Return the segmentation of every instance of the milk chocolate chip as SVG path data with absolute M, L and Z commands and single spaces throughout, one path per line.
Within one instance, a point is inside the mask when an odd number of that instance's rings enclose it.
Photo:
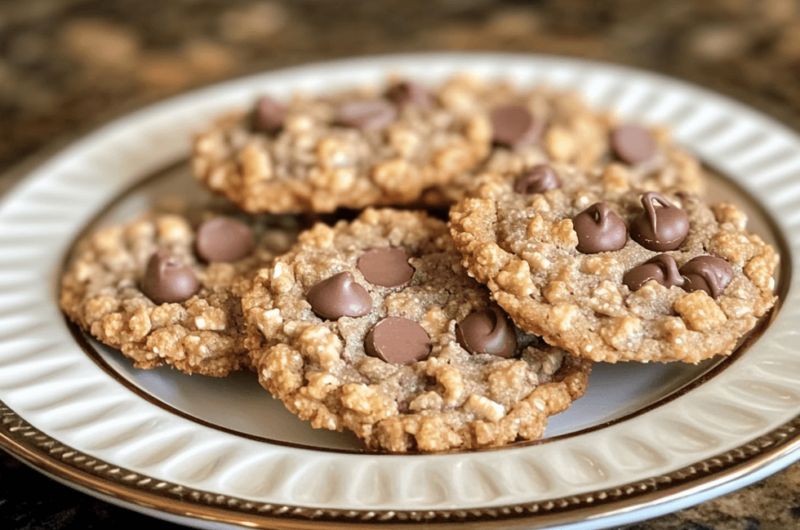
M 523 105 L 513 104 L 496 108 L 491 112 L 490 119 L 493 131 L 493 141 L 497 144 L 513 148 L 531 145 L 538 141 L 542 133 L 542 124 L 534 118 L 530 111 Z
M 629 164 L 638 164 L 651 159 L 656 154 L 656 145 L 649 131 L 640 125 L 632 124 L 618 126 L 614 129 L 611 135 L 611 146 L 617 156 L 623 161 Z
M 365 347 L 367 354 L 393 364 L 409 365 L 427 358 L 430 353 L 432 345 L 430 338 L 423 328 L 417 323 L 409 319 L 401 317 L 387 317 L 375 324 L 368 333 L 365 339 Z
M 573 227 L 578 237 L 577 251 L 587 254 L 619 250 L 624 247 L 627 241 L 627 230 L 624 222 L 604 201 L 594 204 L 576 216 L 572 218 Z
M 306 294 L 306 298 L 315 313 L 321 317 L 332 320 L 336 320 L 343 316 L 358 317 L 368 314 L 372 307 L 372 300 L 366 289 L 354 281 L 352 274 L 348 272 L 341 272 L 312 286 Z
M 410 81 L 405 81 L 393 85 L 387 89 L 385 96 L 396 106 L 400 109 L 410 106 L 421 108 L 429 108 L 435 103 L 435 99 L 432 93 L 428 89 L 421 85 Z
M 680 274 L 682 274 L 685 281 L 682 287 L 688 292 L 700 290 L 704 291 L 715 299 L 719 297 L 733 278 L 733 269 L 725 259 L 713 256 L 698 256 L 684 264 L 680 269 Z
M 363 130 L 376 130 L 384 128 L 393 122 L 397 116 L 397 112 L 394 106 L 388 102 L 383 100 L 363 100 L 344 104 L 340 107 L 335 121 L 337 124 Z
M 653 192 L 647 192 L 642 197 L 642 202 L 644 209 L 639 216 L 634 219 L 631 224 L 631 236 L 634 240 L 647 249 L 660 252 L 677 249 L 687 237 L 690 227 L 686 212 L 670 203 L 663 195 Z M 653 202 L 659 203 L 657 207 Z
M 627 272 L 623 277 L 622 282 L 632 291 L 636 291 L 649 281 L 654 280 L 661 285 L 668 288 L 672 286 L 681 286 L 684 281 L 678 270 L 677 264 L 672 256 L 667 254 L 660 254 L 640 265 L 635 267 Z
M 554 170 L 549 165 L 541 164 L 533 167 L 515 181 L 514 186 L 514 192 L 521 194 L 535 194 L 542 193 L 548 190 L 559 188 L 562 184 L 560 179 Z
M 357 261 L 357 267 L 361 272 L 366 280 L 374 285 L 389 287 L 402 287 L 409 283 L 414 273 L 414 269 L 408 262 L 408 255 L 405 249 L 401 247 L 368 249 Z
M 258 102 L 253 117 L 253 129 L 257 132 L 264 132 L 268 133 L 275 132 L 283 127 L 284 122 L 289 110 L 283 104 L 268 96 L 263 96 Z
M 516 352 L 517 342 L 515 331 L 506 314 L 496 307 L 492 307 L 488 309 L 474 312 L 467 316 L 456 328 L 456 337 L 459 344 L 470 353 L 485 353 L 507 358 L 513 357 Z
M 199 256 L 207 262 L 234 262 L 250 254 L 255 246 L 254 236 L 249 228 L 240 222 L 227 218 L 219 217 L 204 222 L 198 229 L 195 242 L 195 248 Z
M 175 258 L 156 253 L 149 258 L 141 285 L 142 292 L 156 304 L 183 302 L 193 296 L 199 290 L 200 285 L 191 268 L 178 262 Z

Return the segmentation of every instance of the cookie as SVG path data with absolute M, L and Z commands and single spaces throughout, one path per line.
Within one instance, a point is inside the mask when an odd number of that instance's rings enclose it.
M 488 153 L 491 139 L 486 115 L 477 109 L 450 104 L 445 96 L 447 85 L 436 95 L 414 82 L 393 83 L 384 91 L 366 88 L 319 97 L 308 97 L 298 94 L 283 104 L 267 96 L 261 98 L 252 111 L 233 113 L 223 117 L 194 140 L 193 173 L 209 189 L 226 197 L 247 212 L 329 212 L 341 207 L 360 209 L 370 205 L 407 204 L 417 201 L 427 187 L 446 183 L 484 159 Z
M 250 367 L 250 360 L 244 345 L 245 338 L 240 298 L 252 276 L 274 256 L 291 246 L 299 229 L 296 220 L 290 217 L 249 220 L 244 223 L 228 217 L 205 214 L 194 223 L 185 215 L 148 215 L 126 225 L 100 229 L 79 242 L 74 252 L 71 266 L 62 278 L 60 304 L 67 317 L 105 344 L 119 349 L 139 368 L 152 368 L 168 364 L 188 374 L 196 373 L 212 376 L 224 376 L 233 371 Z
M 585 393 L 591 365 L 518 330 L 503 312 L 492 302 L 488 291 L 465 273 L 445 223 L 419 212 L 369 209 L 353 222 L 340 222 L 332 227 L 321 224 L 302 234 L 296 247 L 259 273 L 250 291 L 243 296 L 243 308 L 249 331 L 248 342 L 261 384 L 298 416 L 318 428 L 353 431 L 371 448 L 395 452 L 418 451 L 427 452 L 501 445 L 541 437 L 548 416 L 562 411 Z
M 746 230 L 746 215 L 733 205 L 722 203 L 709 207 L 694 195 L 643 193 L 637 190 L 616 192 L 584 176 L 575 168 L 548 166 L 546 170 L 556 172 L 562 185 L 536 194 L 514 189 L 515 182 L 501 179 L 483 185 L 474 198 L 464 200 L 451 210 L 451 232 L 470 274 L 489 287 L 496 302 L 508 312 L 518 326 L 576 355 L 596 361 L 681 361 L 695 363 L 714 355 L 731 353 L 738 341 L 775 304 L 773 272 L 779 260 L 774 248 Z
M 621 120 L 612 113 L 593 109 L 578 95 L 571 92 L 539 86 L 527 91 L 519 91 L 509 84 L 491 83 L 480 89 L 464 90 L 457 99 L 468 101 L 464 105 L 471 107 L 483 106 L 486 110 L 492 131 L 493 147 L 488 159 L 474 170 L 457 176 L 445 186 L 435 186 L 425 192 L 421 202 L 431 205 L 454 204 L 479 188 L 484 174 L 502 175 L 513 181 L 543 164 L 573 165 L 587 176 L 602 182 L 604 186 L 620 191 L 632 188 L 659 192 L 680 190 L 699 195 L 704 191 L 706 178 L 700 162 L 673 142 L 668 130 L 658 126 L 646 127 Z M 453 87 L 449 96 L 455 99 Z M 472 103 L 471 98 L 481 99 Z

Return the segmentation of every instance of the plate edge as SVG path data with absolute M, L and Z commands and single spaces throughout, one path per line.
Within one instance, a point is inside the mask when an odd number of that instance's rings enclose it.
M 458 523 L 460 529 L 509 527 L 544 528 L 557 521 L 569 525 L 588 520 L 597 522 L 625 514 L 632 522 L 634 513 L 667 507 L 658 513 L 650 512 L 651 517 L 667 512 L 669 502 L 722 487 L 732 482 L 753 478 L 738 485 L 743 486 L 758 479 L 753 475 L 759 470 L 778 463 L 782 469 L 800 458 L 800 416 L 770 432 L 743 445 L 670 473 L 603 490 L 522 504 L 460 510 L 340 510 L 266 503 L 192 488 L 161 480 L 117 466 L 86 454 L 66 445 L 37 429 L 0 400 L 0 447 L 32 467 L 72 484 L 143 507 L 157 509 L 166 513 L 229 524 L 241 524 L 245 515 L 248 528 L 285 528 L 332 529 L 344 525 L 361 527 L 377 523 L 390 523 L 394 526 L 432 524 L 442 528 Z

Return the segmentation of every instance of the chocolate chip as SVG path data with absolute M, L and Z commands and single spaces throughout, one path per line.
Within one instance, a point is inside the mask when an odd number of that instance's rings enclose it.
M 660 254 L 628 271 L 623 277 L 622 282 L 632 291 L 636 291 L 649 281 L 654 280 L 661 285 L 668 288 L 672 286 L 679 286 L 683 284 L 683 279 L 678 270 L 677 264 L 672 256 L 667 254 Z
M 367 354 L 393 364 L 409 365 L 427 358 L 430 353 L 432 345 L 430 337 L 419 324 L 409 319 L 401 317 L 387 317 L 375 324 L 368 333 L 365 339 L 365 347 Z
M 240 222 L 227 218 L 219 217 L 204 222 L 197 231 L 195 242 L 195 248 L 199 256 L 207 262 L 234 262 L 250 254 L 255 246 L 254 236 L 249 228 Z
M 684 264 L 680 269 L 680 273 L 683 277 L 685 281 L 682 287 L 688 292 L 702 290 L 716 299 L 723 293 L 728 284 L 732 281 L 733 275 L 733 270 L 731 266 L 725 259 L 713 256 L 698 256 Z
M 253 129 L 257 132 L 263 132 L 272 133 L 282 128 L 289 110 L 283 104 L 268 96 L 262 96 L 258 102 L 253 117 Z
M 647 129 L 639 125 L 633 124 L 629 124 L 616 127 L 611 134 L 611 146 L 617 156 L 623 161 L 629 164 L 638 164 L 649 160 L 656 154 L 656 146 L 652 136 Z
M 384 128 L 393 122 L 396 118 L 397 112 L 394 106 L 387 102 L 382 100 L 363 100 L 344 104 L 339 108 L 335 122 L 336 124 L 363 130 L 376 130 Z
M 400 109 L 410 106 L 421 108 L 428 108 L 434 105 L 435 99 L 432 93 L 425 87 L 419 84 L 408 81 L 397 83 L 388 88 L 385 95 L 392 103 Z
M 408 262 L 408 255 L 405 249 L 401 247 L 387 247 L 367 250 L 357 261 L 357 267 L 361 272 L 366 280 L 374 285 L 389 287 L 402 287 L 409 283 L 414 273 L 414 269 Z
M 535 144 L 540 138 L 543 128 L 541 122 L 535 119 L 529 110 L 524 105 L 514 104 L 500 107 L 493 109 L 490 116 L 493 133 L 493 141 L 497 144 L 513 148 L 521 147 Z
M 587 254 L 619 250 L 624 247 L 627 241 L 627 230 L 624 222 L 604 201 L 594 204 L 579 214 L 572 218 L 573 227 L 578 237 L 577 251 Z
M 507 358 L 513 357 L 516 352 L 517 344 L 516 334 L 513 327 L 506 314 L 496 307 L 492 307 L 488 309 L 474 312 L 467 316 L 456 328 L 456 337 L 459 344 L 470 353 L 477 354 L 485 353 Z
M 543 193 L 548 190 L 561 187 L 562 183 L 556 172 L 549 165 L 541 164 L 533 167 L 521 176 L 517 178 L 514 184 L 514 192 L 521 194 L 534 194 Z
M 687 237 L 690 227 L 687 215 L 685 211 L 675 206 L 662 195 L 654 192 L 647 192 L 642 197 L 642 203 L 645 209 L 631 222 L 631 236 L 634 240 L 647 249 L 660 252 L 677 249 Z M 656 208 L 655 201 L 661 206 Z
M 141 291 L 156 304 L 183 302 L 193 296 L 199 290 L 200 285 L 191 267 L 182 264 L 175 258 L 158 253 L 154 253 L 150 258 L 147 264 L 144 276 L 141 283 Z
M 352 274 L 348 272 L 341 272 L 312 286 L 306 294 L 306 298 L 315 313 L 321 317 L 332 320 L 336 320 L 343 316 L 358 317 L 369 313 L 372 307 L 372 300 L 366 289 L 354 281 Z

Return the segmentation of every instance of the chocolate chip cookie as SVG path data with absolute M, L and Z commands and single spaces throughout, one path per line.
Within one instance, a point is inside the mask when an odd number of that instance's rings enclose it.
M 139 368 L 155 368 L 166 363 L 187 373 L 220 376 L 251 366 L 245 347 L 240 298 L 256 271 L 293 243 L 299 228 L 297 220 L 289 216 L 241 220 L 203 212 L 194 223 L 187 216 L 169 214 L 149 215 L 126 225 L 100 229 L 78 243 L 70 269 L 62 277 L 60 305 L 68 317 L 103 343 L 121 350 Z
M 519 91 L 503 83 L 487 84 L 482 91 L 467 92 L 461 99 L 479 96 L 491 126 L 493 147 L 488 159 L 473 171 L 460 174 L 445 186 L 434 186 L 423 195 L 422 202 L 432 205 L 453 204 L 479 188 L 484 174 L 499 175 L 514 181 L 543 164 L 570 165 L 582 171 L 585 176 L 602 182 L 604 186 L 619 192 L 632 188 L 659 192 L 680 190 L 696 194 L 704 192 L 706 178 L 700 162 L 673 142 L 667 129 L 657 126 L 647 127 L 621 120 L 612 113 L 592 109 L 576 94 L 540 86 L 528 91 Z
M 549 343 L 594 361 L 682 361 L 694 363 L 714 355 L 730 353 L 740 339 L 775 302 L 773 273 L 779 258 L 772 247 L 746 230 L 746 216 L 732 204 L 707 205 L 691 194 L 661 194 L 636 190 L 618 191 L 586 178 L 575 168 L 542 166 L 534 185 L 500 179 L 483 184 L 475 198 L 464 200 L 451 210 L 451 231 L 470 274 L 489 287 L 497 303 L 526 331 L 540 335 Z
M 250 291 L 243 296 L 243 309 L 249 327 L 248 342 L 261 384 L 298 416 L 316 427 L 334 430 L 350 429 L 371 448 L 396 452 L 417 451 L 427 452 L 498 445 L 541 437 L 548 416 L 562 411 L 585 393 L 591 363 L 565 353 L 516 328 L 504 312 L 492 303 L 488 291 L 465 273 L 445 224 L 420 212 L 369 209 L 353 222 L 340 222 L 332 227 L 320 223 L 300 236 L 297 246 L 258 274 Z
M 484 159 L 489 151 L 491 136 L 485 115 L 472 106 L 461 106 L 447 101 L 446 92 L 459 82 L 455 80 L 435 94 L 413 82 L 395 82 L 382 91 L 366 88 L 315 98 L 297 94 L 285 103 L 264 95 L 252 111 L 231 114 L 220 119 L 207 131 L 197 137 L 194 143 L 193 169 L 196 177 L 214 192 L 222 194 L 248 212 L 332 211 L 339 207 L 360 208 L 373 205 L 406 204 L 417 201 L 425 188 L 446 183 Z

